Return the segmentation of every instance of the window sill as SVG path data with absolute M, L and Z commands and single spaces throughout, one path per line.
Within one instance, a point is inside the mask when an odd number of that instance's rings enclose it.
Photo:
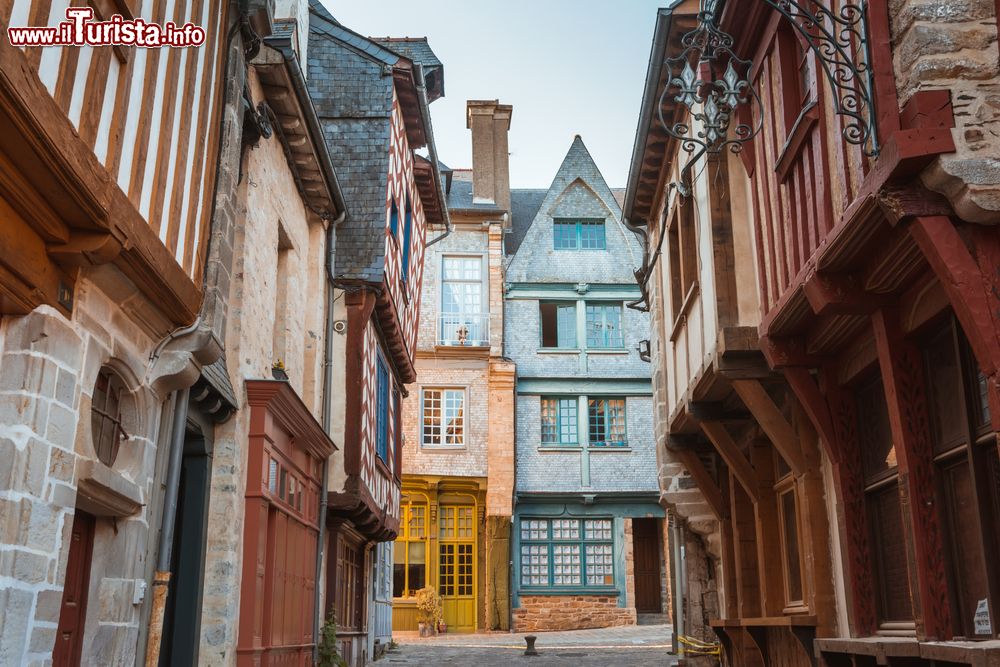
M 569 587 L 563 587 L 559 588 L 550 588 L 540 589 L 520 588 L 517 592 L 519 596 L 530 596 L 534 595 L 555 596 L 565 596 L 570 595 L 579 596 L 583 595 L 585 596 L 616 597 L 620 595 L 618 589 L 613 587 L 599 588 Z
M 604 452 L 627 453 L 634 451 L 630 446 L 591 446 L 587 448 L 591 452 Z
M 579 354 L 581 350 L 577 348 L 561 348 L 541 347 L 536 351 L 540 354 L 554 354 L 577 355 Z
M 630 350 L 626 348 L 587 348 L 586 351 L 588 354 L 609 355 L 625 355 L 629 354 Z
M 540 452 L 575 452 L 582 451 L 583 447 L 579 445 L 540 445 L 536 450 Z
M 466 451 L 467 449 L 465 445 L 429 445 L 421 444 L 419 448 L 423 451 L 438 452 L 457 452 Z

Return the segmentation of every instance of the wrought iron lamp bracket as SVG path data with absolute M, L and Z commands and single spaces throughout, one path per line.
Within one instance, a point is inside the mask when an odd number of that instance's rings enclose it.
M 718 0 L 703 0 L 696 28 L 683 36 L 681 54 L 663 61 L 668 69 L 666 86 L 659 100 L 658 113 L 660 123 L 690 157 L 680 172 L 680 181 L 671 184 L 684 196 L 690 196 L 691 170 L 700 158 L 727 150 L 736 153 L 763 130 L 764 108 L 751 80 L 753 62 L 739 58 L 733 50 L 734 39 L 717 26 Z M 874 81 L 870 61 L 868 31 L 864 0 L 832 10 L 824 6 L 821 0 L 760 0 L 777 11 L 788 20 L 814 53 L 832 91 L 835 114 L 844 118 L 843 137 L 849 143 L 861 146 L 866 156 L 877 157 L 879 150 L 875 121 Z M 663 105 L 671 96 L 685 111 L 673 120 L 664 118 Z

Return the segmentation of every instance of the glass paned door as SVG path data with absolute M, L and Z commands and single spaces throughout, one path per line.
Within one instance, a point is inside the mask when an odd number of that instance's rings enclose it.
M 440 506 L 439 511 L 439 570 L 438 589 L 442 599 L 444 620 L 448 627 L 448 632 L 473 632 L 476 628 L 476 541 L 477 537 L 476 522 L 476 507 L 459 505 L 455 506 Z

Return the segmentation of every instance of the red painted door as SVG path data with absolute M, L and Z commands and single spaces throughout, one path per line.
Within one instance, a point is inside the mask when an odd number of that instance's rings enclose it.
M 636 598 L 636 611 L 640 613 L 661 613 L 662 609 L 660 584 L 661 580 L 657 523 L 655 519 L 633 519 L 634 574 Z
M 53 657 L 53 667 L 76 666 L 80 665 L 91 565 L 95 520 L 93 516 L 77 509 L 74 518 L 60 615 Z

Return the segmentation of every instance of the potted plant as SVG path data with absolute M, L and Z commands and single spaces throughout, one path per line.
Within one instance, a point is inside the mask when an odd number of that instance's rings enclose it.
M 441 600 L 436 591 L 430 587 L 425 587 L 416 593 L 416 613 L 420 637 L 426 637 L 437 633 L 439 625 L 443 624 L 443 614 Z

